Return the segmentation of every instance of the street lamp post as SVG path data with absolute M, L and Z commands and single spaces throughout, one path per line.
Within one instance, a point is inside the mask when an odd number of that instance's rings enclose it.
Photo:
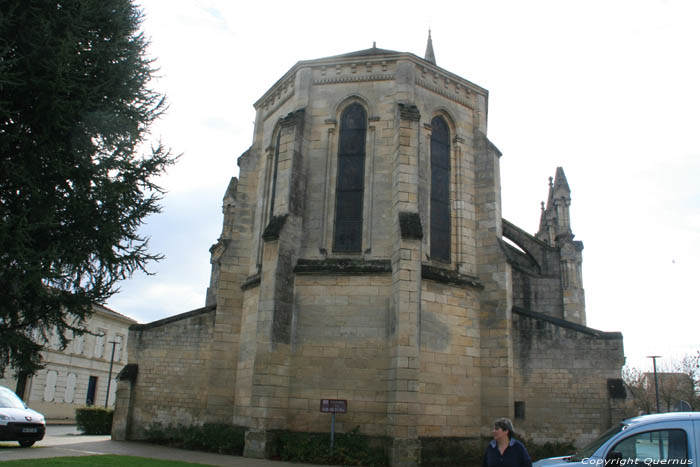
M 116 345 L 120 343 L 117 341 L 109 341 L 109 343 L 113 345 L 111 356 L 109 371 L 108 383 L 107 388 L 107 392 L 105 400 L 105 408 L 109 407 L 108 406 L 109 394 L 110 394 L 111 378 L 112 373 L 114 358 Z
M 655 385 L 656 407 L 657 413 L 660 413 L 660 404 L 658 388 L 658 379 L 656 361 L 657 358 L 661 358 L 661 356 L 655 355 L 653 356 L 649 356 L 646 358 L 650 358 L 653 360 L 654 376 Z

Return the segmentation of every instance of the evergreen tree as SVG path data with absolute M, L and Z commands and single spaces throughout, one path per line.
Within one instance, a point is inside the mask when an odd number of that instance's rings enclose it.
M 79 334 L 86 319 L 92 314 L 92 303 L 102 303 L 117 290 L 116 283 L 138 270 L 146 272 L 147 263 L 162 257 L 148 252 L 148 240 L 137 232 L 147 215 L 159 212 L 163 191 L 153 180 L 176 160 L 162 144 L 141 152 L 150 126 L 165 110 L 164 97 L 149 87 L 155 71 L 153 61 L 147 55 L 147 40 L 139 30 L 143 13 L 128 0 L 0 0 L 0 374 L 10 367 L 19 375 L 32 374 L 42 367 L 39 352 L 52 333 L 57 332 L 64 347 L 73 334 Z

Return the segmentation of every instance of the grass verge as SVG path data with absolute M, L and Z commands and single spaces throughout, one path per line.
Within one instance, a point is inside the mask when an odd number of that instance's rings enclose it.
M 130 456 L 110 455 L 98 455 L 96 456 L 64 457 L 37 459 L 28 459 L 0 462 L 1 467 L 37 467 L 74 466 L 107 467 L 122 467 L 127 465 L 130 467 L 143 467 L 196 466 L 204 466 L 204 464 L 191 463 L 169 460 L 164 460 Z

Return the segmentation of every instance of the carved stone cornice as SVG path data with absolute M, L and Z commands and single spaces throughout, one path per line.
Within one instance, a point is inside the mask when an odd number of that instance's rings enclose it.
M 313 85 L 321 85 L 342 83 L 355 82 L 378 81 L 387 81 L 395 79 L 395 75 L 390 73 L 384 74 L 371 74 L 363 75 L 343 76 L 339 76 L 317 79 L 313 81 Z
M 292 84 L 291 90 L 281 97 L 278 95 L 274 95 L 280 97 L 278 100 L 269 105 L 271 106 L 265 105 L 266 112 L 264 114 L 263 120 L 268 118 L 284 104 L 294 95 L 294 87 Z
M 416 80 L 416 84 L 426 89 L 449 99 L 471 109 L 473 107 L 470 98 L 466 92 L 467 88 L 461 88 L 465 90 L 465 94 L 464 96 L 453 93 L 449 91 L 449 86 L 447 90 L 422 78 L 418 77 Z M 444 77 L 445 81 L 449 83 L 448 79 Z
M 313 70 L 313 84 L 322 84 L 395 80 L 395 67 L 398 62 L 411 62 L 415 67 L 416 84 L 467 107 L 474 108 L 475 104 L 471 102 L 473 95 L 477 94 L 489 98 L 487 90 L 455 74 L 441 68 L 411 53 L 369 49 L 355 53 L 298 62 L 259 99 L 254 105 L 256 110 L 262 110 L 265 119 L 287 101 L 295 92 L 296 73 L 305 67 Z

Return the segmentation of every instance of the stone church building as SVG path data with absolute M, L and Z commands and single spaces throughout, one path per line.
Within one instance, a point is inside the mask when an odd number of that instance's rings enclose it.
M 256 115 L 252 146 L 238 158 L 239 177 L 231 180 L 223 199 L 223 231 L 211 250 L 212 274 L 205 307 L 147 324 L 131 326 L 128 341 L 129 364 L 120 375 L 113 437 L 139 440 L 150 423 L 177 424 L 230 423 L 247 427 L 245 456 L 262 457 L 269 451 L 273 430 L 329 431 L 330 415 L 319 411 L 321 399 L 346 399 L 348 412 L 336 416 L 336 431 L 348 431 L 358 426 L 361 433 L 385 438 L 393 465 L 419 465 L 421 446 L 429 438 L 475 439 L 490 432 L 494 418 L 511 416 L 519 432 L 536 441 L 572 439 L 585 443 L 620 416 L 620 369 L 624 362 L 622 335 L 587 328 L 581 269 L 583 244 L 573 238 L 570 217 L 570 189 L 561 167 L 550 181 L 547 204 L 542 207 L 539 231 L 533 236 L 501 217 L 500 150 L 487 138 L 488 90 L 437 66 L 430 38 L 425 56 L 376 48 L 296 63 L 254 104 Z

